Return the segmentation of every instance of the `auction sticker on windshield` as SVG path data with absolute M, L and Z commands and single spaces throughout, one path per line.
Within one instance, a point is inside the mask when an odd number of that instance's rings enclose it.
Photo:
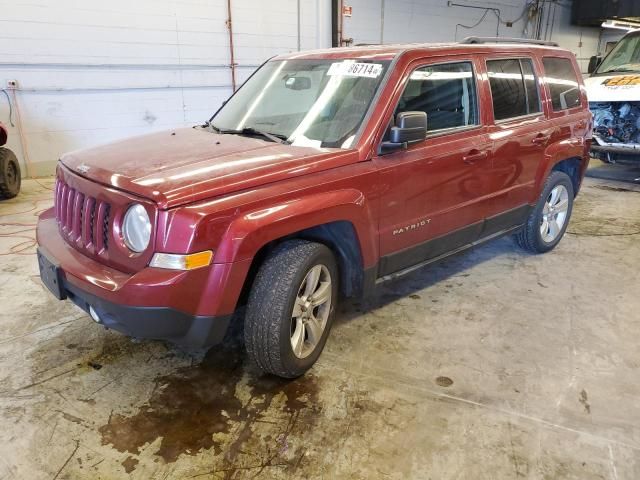
M 379 77 L 382 72 L 382 64 L 349 62 L 332 63 L 327 73 L 328 76 L 339 76 L 362 77 L 375 78 Z

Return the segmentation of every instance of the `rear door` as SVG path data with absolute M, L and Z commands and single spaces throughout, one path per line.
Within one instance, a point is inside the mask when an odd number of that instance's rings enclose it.
M 545 148 L 550 140 L 553 129 L 543 109 L 541 93 L 541 80 L 534 59 L 530 56 L 520 56 L 490 55 L 485 58 L 485 63 L 491 98 L 492 123 L 489 127 L 489 134 L 493 142 L 494 154 L 492 168 L 491 189 L 494 196 L 483 235 L 489 235 L 523 223 L 529 211 L 529 206 L 535 193 L 536 174 L 544 158 Z
M 473 242 L 480 234 L 487 211 L 488 186 L 491 162 L 491 141 L 481 120 L 480 104 L 476 79 L 476 65 L 470 57 L 456 57 L 448 59 L 428 60 L 414 63 L 406 72 L 404 89 L 394 101 L 395 109 L 389 116 L 390 123 L 400 111 L 423 111 L 427 113 L 428 133 L 426 140 L 387 154 L 381 154 L 373 159 L 381 173 L 384 189 L 381 196 L 380 211 L 380 275 L 390 274 Z

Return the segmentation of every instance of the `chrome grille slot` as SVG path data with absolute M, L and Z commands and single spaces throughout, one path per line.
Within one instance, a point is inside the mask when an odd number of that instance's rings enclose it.
M 95 204 L 95 200 L 91 197 L 86 196 L 84 201 L 81 226 L 82 224 L 82 245 L 89 245 L 93 244 L 93 223 Z
M 102 232 L 104 248 L 106 250 L 108 247 L 108 239 L 110 220 L 110 205 L 106 204 L 104 218 L 102 224 Z
M 103 253 L 107 251 L 111 217 L 110 212 L 111 204 L 96 199 L 76 189 L 72 188 L 59 178 L 56 183 L 54 192 L 56 220 L 63 238 L 70 244 L 93 253 Z
M 73 213 L 75 191 L 71 188 L 67 188 L 66 194 L 65 205 L 65 215 L 64 228 L 68 233 L 70 232 L 73 220 L 73 216 L 74 212 Z
M 82 208 L 84 201 L 84 195 L 76 190 L 73 201 L 73 212 L 71 232 L 72 238 L 77 241 L 80 237 L 81 231 L 82 212 Z
M 96 203 L 94 199 L 90 212 L 90 219 L 88 229 L 89 227 L 89 240 L 90 244 L 94 244 L 94 237 L 95 239 L 94 232 L 95 221 L 96 211 Z

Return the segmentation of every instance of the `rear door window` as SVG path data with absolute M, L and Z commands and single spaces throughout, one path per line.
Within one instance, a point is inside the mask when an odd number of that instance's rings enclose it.
M 541 111 L 536 78 L 531 59 L 497 59 L 487 61 L 487 65 L 494 113 L 494 119 L 498 121 L 527 115 Z
M 543 64 L 545 71 L 545 79 L 550 91 L 553 110 L 558 111 L 580 106 L 581 102 L 580 92 L 580 88 L 572 62 L 567 58 L 543 57 Z
M 520 64 L 522 69 L 525 88 L 527 96 L 528 108 L 528 113 L 536 113 L 541 112 L 541 106 L 538 91 L 538 84 L 531 59 L 520 59 Z

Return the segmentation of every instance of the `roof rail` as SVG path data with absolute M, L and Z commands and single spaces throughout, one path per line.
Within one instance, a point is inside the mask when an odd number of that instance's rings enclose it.
M 515 38 L 503 37 L 483 37 L 471 36 L 465 38 L 458 43 L 463 44 L 475 44 L 498 43 L 527 44 L 528 44 L 557 47 L 560 45 L 555 42 L 532 39 Z

